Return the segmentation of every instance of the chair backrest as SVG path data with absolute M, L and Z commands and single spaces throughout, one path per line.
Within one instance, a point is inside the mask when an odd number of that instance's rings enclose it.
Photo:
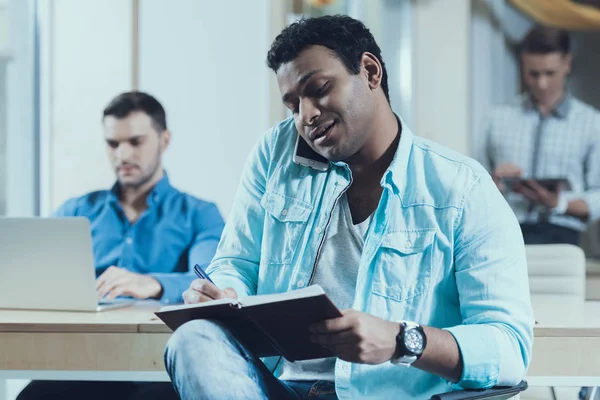
M 589 224 L 587 229 L 582 233 L 580 245 L 586 255 L 587 258 L 600 258 L 600 247 L 596 244 L 600 243 L 600 220 Z
M 585 292 L 586 262 L 585 255 L 582 249 L 576 246 L 568 244 L 550 244 L 546 245 L 526 245 L 526 253 L 531 296 L 536 296 L 540 295 L 558 297 L 570 300 L 585 301 Z

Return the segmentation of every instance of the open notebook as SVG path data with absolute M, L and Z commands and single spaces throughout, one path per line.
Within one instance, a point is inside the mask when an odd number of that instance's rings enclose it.
M 289 361 L 303 360 L 329 357 L 333 355 L 329 350 L 310 341 L 309 327 L 312 323 L 343 316 L 319 285 L 314 285 L 306 288 L 283 293 L 242 297 L 236 300 L 230 299 L 223 299 L 192 305 L 167 306 L 155 314 L 173 330 L 191 320 L 206 319 L 218 321 L 228 328 L 236 338 L 259 357 L 277 356 L 281 355 Z

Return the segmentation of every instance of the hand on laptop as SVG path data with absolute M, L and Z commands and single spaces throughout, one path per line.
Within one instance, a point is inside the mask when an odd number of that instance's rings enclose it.
M 186 304 L 194 304 L 224 298 L 230 298 L 237 299 L 238 296 L 236 291 L 230 287 L 223 290 L 218 289 L 214 284 L 205 279 L 197 279 L 192 282 L 190 286 L 183 294 L 183 299 Z
M 139 299 L 159 298 L 162 294 L 162 287 L 158 281 L 153 277 L 132 272 L 116 266 L 111 266 L 96 279 L 96 288 L 99 299 L 111 300 L 119 296 L 130 296 Z
M 314 324 L 310 328 L 312 341 L 330 349 L 339 358 L 349 362 L 369 364 L 380 364 L 388 361 L 393 357 L 396 350 L 396 337 L 400 330 L 400 325 L 366 313 L 351 309 L 342 311 L 343 317 L 331 319 Z

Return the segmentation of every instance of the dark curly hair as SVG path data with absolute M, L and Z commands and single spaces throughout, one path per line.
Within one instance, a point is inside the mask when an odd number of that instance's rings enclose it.
M 372 53 L 382 65 L 382 79 L 381 86 L 389 103 L 389 94 L 386 68 L 381 55 L 381 51 L 369 29 L 362 22 L 345 15 L 332 15 L 314 18 L 304 18 L 286 27 L 275 39 L 267 55 L 267 66 L 276 73 L 282 64 L 292 61 L 305 49 L 312 45 L 319 45 L 324 46 L 332 50 L 345 66 L 349 73 L 356 75 L 360 73 L 360 64 L 362 55 L 366 52 Z

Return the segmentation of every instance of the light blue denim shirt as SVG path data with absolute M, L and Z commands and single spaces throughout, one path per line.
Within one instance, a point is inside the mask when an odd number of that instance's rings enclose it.
M 359 269 L 353 308 L 392 321 L 408 320 L 447 330 L 453 334 L 460 348 L 464 363 L 463 375 L 458 385 L 451 385 L 440 378 L 418 369 L 393 365 L 389 362 L 378 365 L 353 364 L 337 359 L 335 371 L 336 390 L 340 399 L 428 399 L 432 394 L 449 391 L 452 387 L 479 388 L 502 384 L 515 384 L 523 378 L 530 362 L 534 323 L 530 301 L 524 244 L 517 220 L 485 169 L 473 160 L 416 136 L 403 124 L 400 142 L 393 161 L 381 180 L 383 194 L 367 234 Z M 272 128 L 258 144 L 248 159 L 233 207 L 209 272 L 219 288 L 232 287 L 241 295 L 285 292 L 310 285 L 315 273 L 315 266 L 335 204 L 352 182 L 350 168 L 343 162 L 331 163 L 329 170 L 324 172 L 297 165 L 292 160 L 296 131 L 291 118 Z M 276 358 L 264 361 L 277 374 L 278 362 Z

